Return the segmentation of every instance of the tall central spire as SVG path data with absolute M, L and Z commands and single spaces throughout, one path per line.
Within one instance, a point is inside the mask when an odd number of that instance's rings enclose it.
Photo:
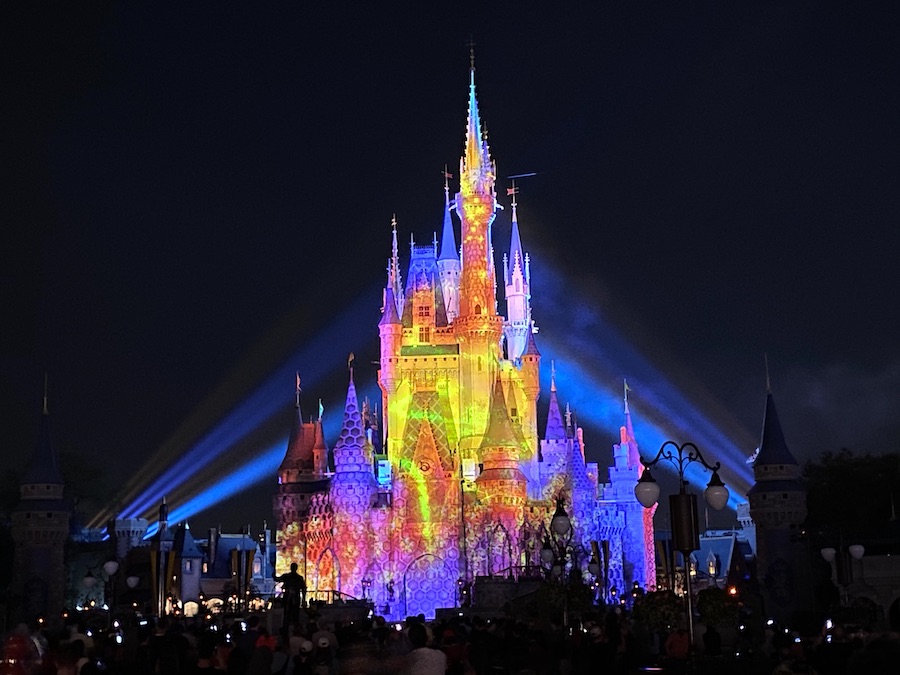
M 473 62 L 470 68 L 468 107 L 468 115 L 465 150 L 460 167 L 461 191 L 468 196 L 474 193 L 488 193 L 493 194 L 495 172 L 488 145 L 483 130 L 479 112 L 475 86 L 475 71 Z

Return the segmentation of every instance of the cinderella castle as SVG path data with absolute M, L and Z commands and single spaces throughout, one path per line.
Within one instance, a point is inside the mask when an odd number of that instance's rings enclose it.
M 564 564 L 590 578 L 589 566 L 602 589 L 655 586 L 652 513 L 635 500 L 633 489 L 642 468 L 626 399 L 619 443 L 615 445 L 607 482 L 600 483 L 597 464 L 585 462 L 583 435 L 567 405 L 563 410 L 552 376 L 543 435 L 538 427 L 541 360 L 532 313 L 530 258 L 524 250 L 516 213 L 515 190 L 510 190 L 511 238 L 498 275 L 491 227 L 499 208 L 495 186 L 497 173 L 480 121 L 473 66 L 470 70 L 465 146 L 459 168 L 459 190 L 452 199 L 446 182 L 441 240 L 424 245 L 411 243 L 410 257 L 404 271 L 398 250 L 396 220 L 378 331 L 380 339 L 379 383 L 382 415 L 358 398 L 351 366 L 342 429 L 330 452 L 320 419 L 303 421 L 298 375 L 295 416 L 272 507 L 278 522 L 276 572 L 283 573 L 295 562 L 313 594 L 335 592 L 372 601 L 391 616 L 434 615 L 437 608 L 458 606 L 462 594 L 477 578 L 534 576 L 542 573 L 541 550 L 552 537 L 548 527 L 557 508 L 564 508 L 570 520 Z M 499 313 L 497 285 L 502 274 L 506 315 Z

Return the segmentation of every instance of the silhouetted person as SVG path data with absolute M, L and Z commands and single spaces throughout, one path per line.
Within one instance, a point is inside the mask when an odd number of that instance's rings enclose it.
M 721 636 L 713 625 L 708 625 L 706 631 L 703 636 L 704 649 L 706 656 L 722 656 L 722 641 Z
M 298 567 L 297 563 L 291 563 L 289 572 L 282 575 L 273 574 L 273 579 L 277 582 L 281 582 L 283 590 L 283 598 L 285 605 L 285 614 L 283 623 L 283 627 L 298 623 L 300 608 L 305 607 L 306 601 L 306 583 L 304 577 L 297 572 Z

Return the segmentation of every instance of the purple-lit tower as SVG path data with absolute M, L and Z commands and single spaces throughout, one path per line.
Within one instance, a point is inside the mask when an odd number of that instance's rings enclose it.
M 605 562 L 612 584 L 653 586 L 652 521 L 637 504 L 632 490 L 638 475 L 637 447 L 628 410 L 609 485 L 599 486 L 597 465 L 585 462 L 584 437 L 570 409 L 561 410 L 555 379 L 552 375 L 544 437 L 537 431 L 541 360 L 532 313 L 531 262 L 523 244 L 514 192 L 510 212 L 511 235 L 502 266 L 503 315 L 498 308 L 498 278 L 491 227 L 500 207 L 495 190 L 497 171 L 480 121 L 474 67 L 470 68 L 465 138 L 459 173 L 459 191 L 451 198 L 449 179 L 445 180 L 440 242 L 410 243 L 409 259 L 402 275 L 396 219 L 392 221 L 391 248 L 378 331 L 380 343 L 378 382 L 382 395 L 380 424 L 368 404 L 360 406 L 351 372 L 340 437 L 334 447 L 334 468 L 316 457 L 316 448 L 327 453 L 319 422 L 302 422 L 299 401 L 273 504 L 278 521 L 276 571 L 281 575 L 296 561 L 314 597 L 334 592 L 375 601 L 378 611 L 397 618 L 457 605 L 459 589 L 485 578 L 517 579 L 540 571 L 540 550 L 558 499 L 563 500 L 572 524 L 569 565 L 587 574 L 591 550 L 610 551 Z

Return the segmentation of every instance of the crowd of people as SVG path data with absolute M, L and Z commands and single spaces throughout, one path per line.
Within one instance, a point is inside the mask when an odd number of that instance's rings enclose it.
M 693 658 L 693 672 L 758 674 L 811 673 L 815 675 L 889 673 L 900 663 L 900 640 L 895 634 L 872 634 L 837 626 L 807 637 L 769 625 L 753 659 L 737 657 L 733 648 L 723 651 L 721 635 L 712 627 L 701 626 L 693 645 L 684 627 L 676 627 L 663 634 L 649 634 L 634 626 L 625 612 L 613 611 L 582 616 L 577 629 L 552 623 L 541 627 L 512 619 L 491 619 L 461 615 L 430 622 L 420 615 L 393 624 L 378 615 L 362 624 L 328 625 L 302 615 L 296 622 L 270 627 L 267 616 L 251 616 L 221 625 L 164 617 L 96 630 L 72 622 L 64 631 L 32 630 L 21 624 L 3 640 L 0 675 L 190 675 L 208 673 L 239 675 L 586 675 L 590 673 L 629 675 L 652 663 L 669 673 L 687 672 Z

